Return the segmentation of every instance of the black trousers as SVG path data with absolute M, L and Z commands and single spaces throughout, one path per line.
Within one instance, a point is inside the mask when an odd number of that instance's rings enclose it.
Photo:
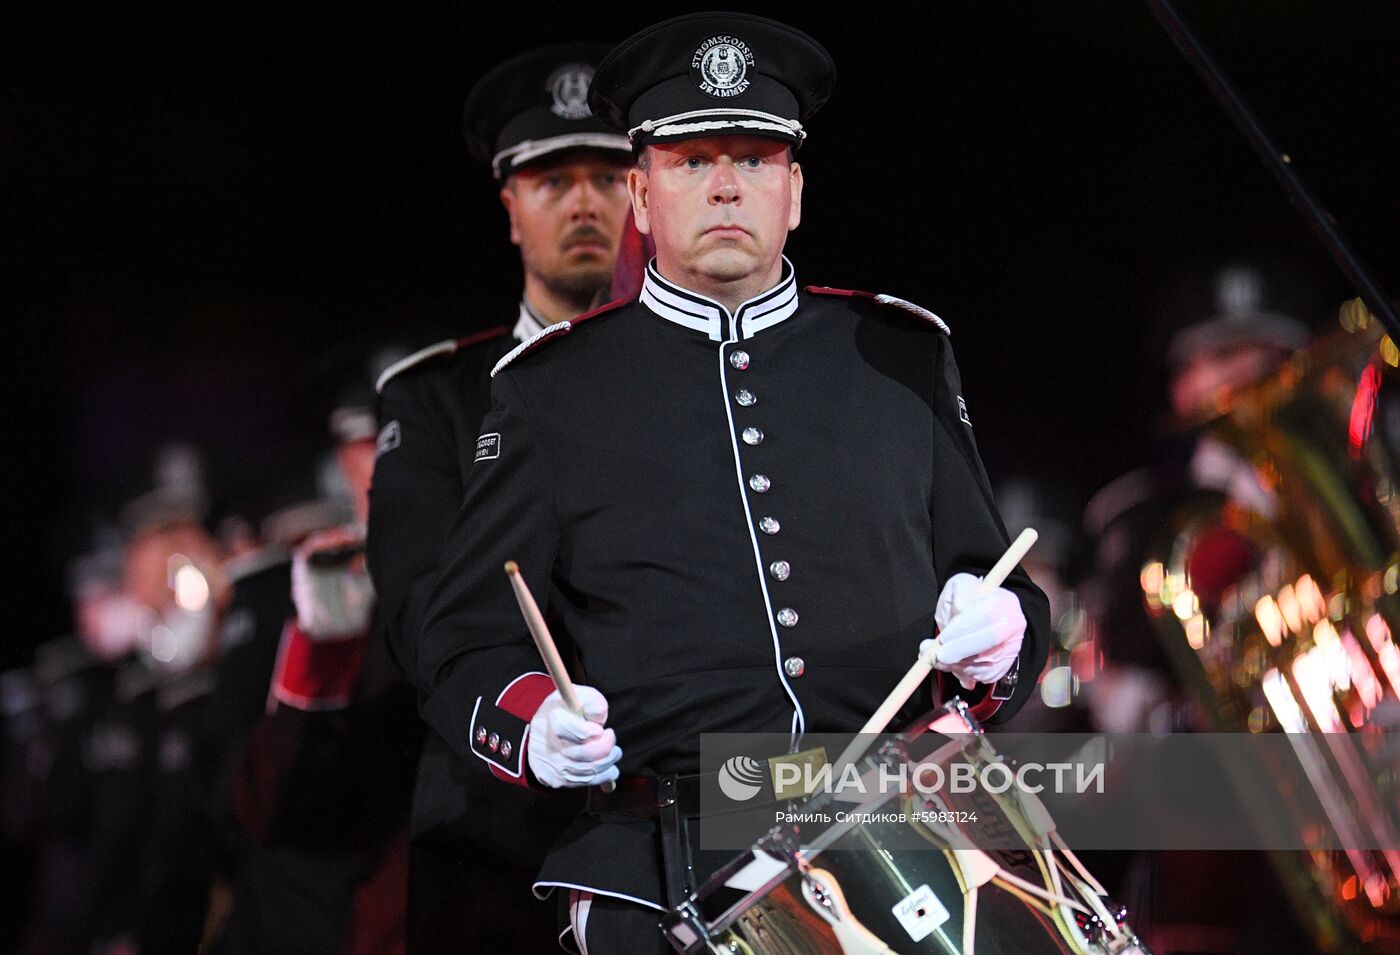
M 413 955 L 463 955 L 504 952 L 550 955 L 559 951 L 554 902 L 537 900 L 530 890 L 536 868 L 514 865 L 509 859 L 472 857 L 462 843 L 417 840 L 410 849 L 407 951 Z
M 659 930 L 658 923 L 662 913 L 644 906 L 607 897 L 573 892 L 568 895 L 570 909 L 565 924 L 583 935 L 582 941 L 574 937 L 574 949 L 584 955 L 674 955 L 674 951 Z

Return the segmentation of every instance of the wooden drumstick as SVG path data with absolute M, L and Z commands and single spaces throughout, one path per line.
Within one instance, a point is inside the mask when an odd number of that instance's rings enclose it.
M 838 770 L 861 756 L 869 743 L 862 738 L 883 732 L 895 715 L 930 674 L 937 656 L 939 638 L 935 637 L 928 651 L 922 654 L 863 727 L 837 762 Z M 987 573 L 980 584 L 983 593 L 1000 586 L 1037 540 L 1039 535 L 1033 528 L 1026 528 Z
M 522 576 L 517 563 L 511 559 L 505 563 L 504 569 L 509 578 L 518 604 L 537 649 L 567 708 L 576 715 L 586 719 L 571 678 L 564 664 L 541 612 Z M 611 792 L 616 786 L 612 780 L 600 785 L 602 791 Z

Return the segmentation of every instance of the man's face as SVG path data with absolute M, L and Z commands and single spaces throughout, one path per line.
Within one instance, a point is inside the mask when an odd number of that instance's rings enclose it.
M 801 167 L 788 161 L 787 147 L 780 142 L 752 136 L 725 136 L 648 147 L 648 169 L 633 169 L 628 181 L 637 227 L 653 236 L 662 273 L 690 287 L 740 281 L 750 277 L 767 277 L 776 270 L 788 233 L 800 223 L 802 182 Z
M 1276 369 L 1286 360 L 1288 352 L 1272 345 L 1245 343 L 1231 348 L 1194 355 L 1174 371 L 1170 385 L 1170 395 L 1174 412 L 1181 421 L 1194 421 L 1227 411 L 1235 392 L 1261 380 Z
M 501 199 L 510 217 L 511 241 L 520 248 L 524 270 L 554 292 L 563 296 L 587 299 L 610 283 L 628 202 L 625 181 L 628 165 L 624 159 L 585 153 L 560 162 L 527 167 L 512 174 L 501 191 Z

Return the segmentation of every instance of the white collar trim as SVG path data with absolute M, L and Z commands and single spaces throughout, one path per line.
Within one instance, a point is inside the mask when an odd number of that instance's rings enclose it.
M 526 341 L 545 329 L 546 325 L 534 312 L 522 297 L 518 318 L 513 330 L 513 336 L 519 341 Z
M 757 333 L 780 323 L 793 315 L 798 309 L 798 289 L 793 264 L 783 256 L 783 277 L 777 285 L 744 302 L 732 315 L 726 307 L 714 299 L 686 289 L 661 277 L 654 258 L 648 264 L 638 300 L 659 317 L 692 330 L 705 332 L 712 341 L 720 342 L 733 338 L 750 339 Z

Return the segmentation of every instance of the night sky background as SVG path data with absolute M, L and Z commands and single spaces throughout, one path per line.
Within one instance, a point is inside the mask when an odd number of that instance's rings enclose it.
M 34 7 L 0 32 L 0 211 L 7 247 L 2 290 L 8 403 L 5 588 L 13 631 L 0 650 L 0 666 L 23 662 L 34 644 L 68 627 L 62 566 L 85 545 L 90 527 L 140 484 L 159 443 L 188 438 L 204 448 L 217 501 L 236 507 L 309 467 L 335 394 L 386 340 L 412 347 L 510 319 L 520 290 L 519 264 L 488 172 L 470 164 L 459 134 L 460 106 L 472 82 L 494 63 L 532 46 L 572 39 L 616 40 L 663 17 L 704 7 L 615 4 L 383 4 Z M 1226 263 L 1254 263 L 1268 280 L 1267 303 L 1321 330 L 1335 327 L 1336 305 L 1352 293 L 1338 269 L 1143 5 L 1125 0 L 965 2 L 746 5 L 804 28 L 832 50 L 840 75 L 832 103 L 809 124 L 804 223 L 788 244 L 801 282 L 889 292 L 933 309 L 951 324 L 973 422 L 993 478 L 1029 473 L 1076 501 L 1149 456 L 1165 425 L 1163 349 L 1173 329 L 1211 315 L 1213 274 Z M 1385 289 L 1400 289 L 1400 6 L 1389 0 L 1191 3 L 1180 5 Z

